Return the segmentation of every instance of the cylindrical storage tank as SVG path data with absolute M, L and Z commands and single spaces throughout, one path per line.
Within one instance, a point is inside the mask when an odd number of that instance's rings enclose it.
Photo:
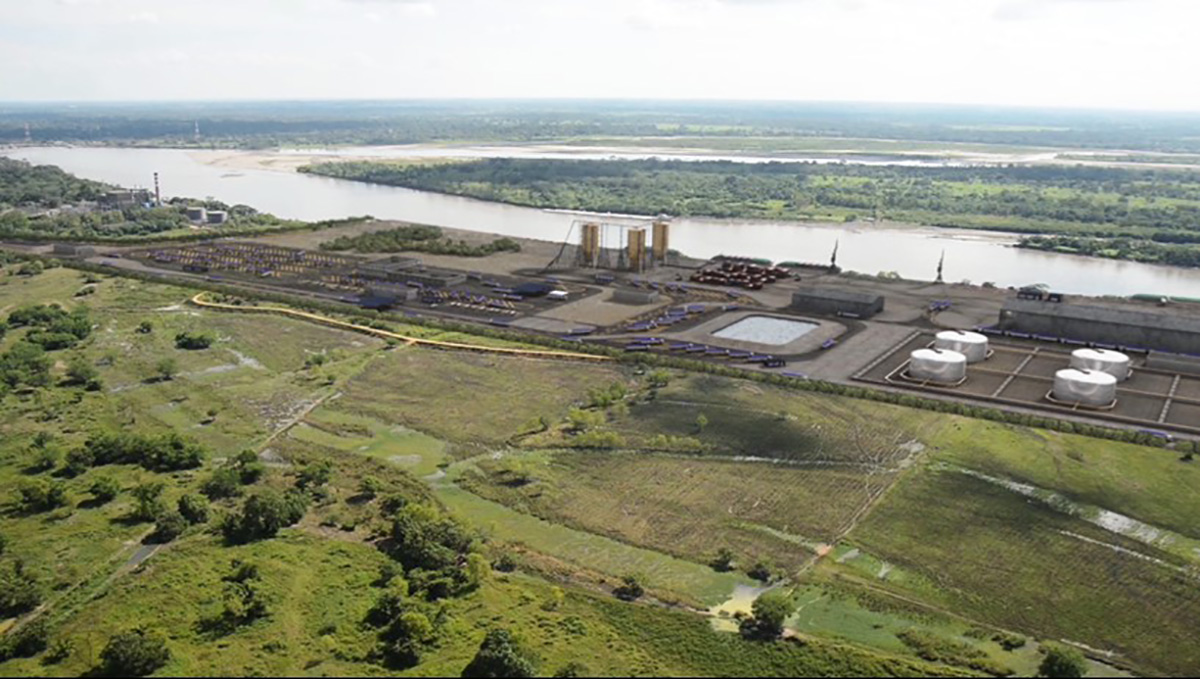
M 1054 382 L 1053 395 L 1055 400 L 1092 406 L 1106 406 L 1112 404 L 1116 397 L 1117 378 L 1110 374 L 1103 372 L 1070 368 L 1057 371 Z
M 1073 352 L 1070 361 L 1070 367 L 1079 370 L 1086 370 L 1106 373 L 1111 375 L 1119 381 L 1123 381 L 1130 376 L 1130 359 L 1126 354 L 1116 351 L 1101 349 L 1082 348 Z
M 966 357 L 962 354 L 954 351 L 935 349 L 919 349 L 911 352 L 908 373 L 911 378 L 950 384 L 959 382 L 965 378 L 967 361 Z
M 935 338 L 935 348 L 957 352 L 965 356 L 968 363 L 976 363 L 986 359 L 988 352 L 988 340 L 986 336 L 978 333 L 955 330 L 938 332 Z

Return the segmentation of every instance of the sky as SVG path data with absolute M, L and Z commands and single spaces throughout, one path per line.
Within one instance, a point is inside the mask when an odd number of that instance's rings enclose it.
M 1200 23 L 1199 0 L 158 0 L 0 0 L 0 101 L 492 98 L 591 98 L 843 101 L 985 104 L 1020 106 L 1200 111 L 1200 88 L 1195 87 L 1200 44 L 1191 34 Z

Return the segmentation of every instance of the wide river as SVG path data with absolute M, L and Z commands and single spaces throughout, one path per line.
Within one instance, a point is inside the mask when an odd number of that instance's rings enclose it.
M 706 257 L 722 253 L 775 259 L 826 262 L 838 242 L 838 262 L 844 269 L 872 274 L 891 270 L 908 279 L 933 280 L 941 253 L 945 252 L 944 276 L 947 281 L 993 282 L 1003 287 L 1042 283 L 1062 292 L 1098 295 L 1159 294 L 1200 297 L 1200 271 L 1013 249 L 1013 235 L 950 230 L 898 225 L 814 225 L 791 222 L 677 218 L 672 221 L 671 246 L 690 256 Z M 76 175 L 120 185 L 152 187 L 154 172 L 158 171 L 164 196 L 211 197 L 230 204 L 246 204 L 290 219 L 317 220 L 367 214 L 377 217 L 554 241 L 566 239 L 580 214 L 520 207 L 393 187 L 381 186 L 268 169 L 232 169 L 205 162 L 216 156 L 212 152 L 163 149 L 76 148 L 45 147 L 0 150 L 2 154 L 43 164 L 55 164 Z

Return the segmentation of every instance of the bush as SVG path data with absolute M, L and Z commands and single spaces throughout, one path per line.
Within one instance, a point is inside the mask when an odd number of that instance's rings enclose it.
M 204 496 L 196 494 L 185 494 L 178 499 L 177 506 L 179 514 L 191 524 L 198 524 L 208 522 L 210 513 L 210 506 L 208 501 Z
M 794 605 L 787 595 L 778 591 L 771 591 L 763 594 L 756 598 L 752 605 L 752 617 L 743 620 L 739 627 L 743 636 L 760 639 L 776 639 L 784 632 L 784 622 L 794 609 Z
M 175 539 L 185 531 L 188 526 L 188 522 L 179 511 L 172 510 L 164 510 L 157 518 L 154 532 L 147 538 L 147 542 L 160 544 L 170 542 Z
M 641 597 L 644 593 L 644 588 L 636 575 L 627 575 L 622 578 L 622 584 L 614 588 L 613 593 L 617 598 L 627 601 L 632 601 Z
M 34 458 L 32 468 L 38 472 L 46 472 L 52 470 L 57 466 L 61 453 L 57 448 L 50 447 L 34 448 Z
M 765 583 L 771 580 L 773 575 L 770 566 L 764 562 L 759 561 L 747 571 L 747 575 L 755 579 Z
M 175 346 L 180 349 L 189 350 L 200 350 L 209 348 L 215 339 L 212 335 L 205 333 L 193 333 L 184 331 L 175 335 Z
M 263 491 L 246 499 L 240 512 L 230 516 L 221 528 L 227 540 L 237 543 L 269 538 L 275 536 L 279 530 L 295 523 L 302 518 L 307 509 L 308 500 L 301 494 L 292 492 L 282 495 L 274 491 Z
M 171 656 L 164 637 L 141 628 L 118 634 L 111 638 L 101 653 L 102 671 L 109 676 L 130 676 L 137 677 L 149 675 L 166 665 Z
M 359 491 L 362 496 L 366 498 L 375 498 L 383 488 L 383 484 L 377 477 L 371 476 L 366 476 L 361 481 L 359 485 Z
M 95 464 L 95 457 L 91 450 L 87 448 L 79 448 L 69 451 L 66 457 L 66 462 L 63 471 L 67 476 L 74 477 L 83 474 Z
M 142 521 L 154 521 L 165 510 L 161 496 L 165 488 L 165 483 L 158 481 L 142 482 L 132 489 L 131 493 L 136 499 L 138 504 L 133 517 Z
M 480 677 L 513 677 L 522 678 L 535 676 L 539 662 L 536 656 L 530 651 L 524 648 L 506 629 L 494 629 L 487 632 L 476 655 L 464 669 L 461 676 L 469 678 Z
M 11 617 L 25 613 L 34 609 L 41 603 L 41 588 L 36 580 L 25 570 L 23 562 L 19 560 L 13 560 L 0 565 L 0 617 Z
M 0 661 L 12 658 L 25 658 L 32 657 L 46 649 L 49 635 L 49 630 L 44 620 L 39 618 L 13 631 L 8 632 L 0 641 Z
M 1076 649 L 1056 644 L 1045 644 L 1043 648 L 1045 655 L 1039 667 L 1038 676 L 1056 678 L 1072 678 L 1083 677 L 1087 671 L 1087 662 L 1082 653 Z
M 241 491 L 241 481 L 237 471 L 230 468 L 222 468 L 214 471 L 208 479 L 201 485 L 201 491 L 204 495 L 213 500 L 237 496 Z
M 710 562 L 710 566 L 715 570 L 719 572 L 727 572 L 733 569 L 734 554 L 727 548 L 720 548 L 717 553 L 716 557 Z
M 327 461 L 320 461 L 308 464 L 301 471 L 296 482 L 297 487 L 305 490 L 317 488 L 325 485 L 330 481 L 332 474 L 332 465 Z
M 156 371 L 156 378 L 162 381 L 171 381 L 178 372 L 177 362 L 173 358 L 167 357 L 157 362 L 155 369 Z
M 229 466 L 237 472 L 239 480 L 242 485 L 247 485 L 255 483 L 260 479 L 265 472 L 265 466 L 260 460 L 257 453 L 253 450 L 248 449 L 240 452 L 229 462 Z
M 98 372 L 95 366 L 82 355 L 76 355 L 69 361 L 67 369 L 67 384 L 85 387 L 89 391 L 98 391 L 103 387 Z
M 94 480 L 88 491 L 94 496 L 97 503 L 103 504 L 111 501 L 116 498 L 121 489 L 120 483 L 114 478 L 107 476 L 99 476 Z
M 67 504 L 66 487 L 60 482 L 48 482 L 42 479 L 24 480 L 19 487 L 19 504 L 24 511 L 31 512 L 39 512 L 52 510 Z

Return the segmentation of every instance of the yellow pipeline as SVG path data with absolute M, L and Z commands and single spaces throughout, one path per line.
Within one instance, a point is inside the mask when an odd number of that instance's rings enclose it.
M 248 307 L 212 302 L 204 299 L 206 293 L 201 292 L 190 299 L 191 303 L 204 308 L 246 312 L 274 313 L 303 319 L 334 327 L 402 341 L 409 345 L 422 345 L 450 349 L 527 356 L 531 357 L 586 360 L 597 361 L 612 361 L 612 357 L 597 355 L 571 352 L 517 349 L 441 341 L 407 336 L 380 329 L 355 324 L 307 312 L 278 307 Z

